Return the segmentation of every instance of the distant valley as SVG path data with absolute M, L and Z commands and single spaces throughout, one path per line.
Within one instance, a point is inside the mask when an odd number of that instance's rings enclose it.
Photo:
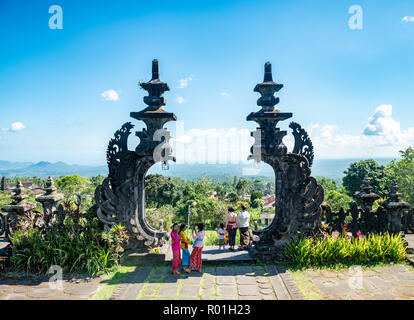
M 216 181 L 224 180 L 230 177 L 249 175 L 265 177 L 273 177 L 273 171 L 271 167 L 265 164 L 261 164 L 260 171 L 254 172 L 252 164 L 180 164 L 170 163 L 169 170 L 162 170 L 161 165 L 157 164 L 150 169 L 149 173 L 157 173 L 169 176 L 180 177 L 184 179 L 193 180 L 206 176 Z M 12 162 L 0 160 L 0 176 L 13 177 L 45 177 L 50 176 L 57 177 L 67 175 L 78 174 L 82 176 L 90 177 L 100 175 L 106 176 L 108 173 L 107 165 L 97 166 L 87 166 L 72 164 L 61 162 L 52 163 L 43 161 L 38 163 L 24 162 Z M 351 163 L 363 159 L 316 159 L 312 168 L 312 174 L 314 177 L 323 176 L 336 180 L 341 180 L 343 173 Z M 380 159 L 374 159 L 381 164 L 386 164 L 392 160 L 391 158 L 384 158 Z

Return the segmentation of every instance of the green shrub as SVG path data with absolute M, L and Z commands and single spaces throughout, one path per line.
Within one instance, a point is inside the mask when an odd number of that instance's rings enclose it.
M 36 216 L 32 214 L 22 218 L 17 229 L 12 234 L 10 239 L 12 244 L 12 255 L 10 260 L 14 269 L 34 273 L 46 273 L 52 265 L 59 265 L 65 272 L 80 271 L 87 271 L 91 276 L 118 262 L 121 245 L 127 237 L 123 226 L 115 226 L 109 231 L 102 231 L 97 217 L 93 216 L 90 212 L 85 215 L 80 215 L 77 206 L 70 203 L 65 203 L 64 219 L 59 219 L 58 214 Z
M 386 234 L 370 235 L 366 237 L 358 239 L 357 238 L 351 239 L 341 236 L 336 238 L 329 235 L 323 238 L 303 238 L 299 240 L 290 242 L 284 252 L 285 259 L 294 267 L 300 269 L 314 267 L 331 267 L 337 265 L 366 265 L 378 263 L 387 263 L 392 262 L 396 263 L 404 260 L 406 251 L 401 234 L 395 235 Z

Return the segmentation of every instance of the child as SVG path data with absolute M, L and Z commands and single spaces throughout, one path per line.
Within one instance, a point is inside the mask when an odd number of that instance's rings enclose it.
M 201 223 L 196 227 L 198 227 L 198 231 L 196 234 L 194 229 L 193 232 L 193 237 L 194 241 L 193 248 L 190 259 L 190 268 L 191 270 L 195 270 L 199 272 L 201 272 L 202 266 L 202 252 L 204 245 L 203 240 L 205 236 L 204 226 L 205 225 Z
M 218 235 L 219 247 L 219 251 L 220 249 L 224 250 L 225 248 L 226 241 L 225 240 L 226 230 L 224 228 L 224 223 L 220 223 L 220 227 L 217 231 Z
M 180 272 L 176 269 L 181 266 L 180 242 L 180 235 L 178 234 L 179 228 L 178 224 L 174 223 L 172 227 L 171 235 L 172 243 L 172 248 L 173 256 L 171 272 L 173 274 L 180 275 Z
M 186 233 L 186 225 L 181 223 L 180 228 L 180 238 L 181 242 L 182 258 L 182 265 L 181 263 L 182 268 L 185 272 L 189 273 L 192 271 L 189 269 L 190 261 L 190 257 L 189 244 L 192 244 L 192 241 L 189 240 Z

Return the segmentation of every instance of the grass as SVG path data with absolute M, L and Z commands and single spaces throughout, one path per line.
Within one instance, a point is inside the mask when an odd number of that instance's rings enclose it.
M 114 266 L 110 271 L 109 269 L 107 273 L 108 275 L 108 280 L 92 298 L 92 300 L 108 300 L 121 282 L 124 277 L 136 267 L 130 266 Z
M 299 289 L 303 295 L 306 301 L 307 300 L 320 300 L 324 299 L 322 293 L 318 290 L 314 284 L 312 284 L 305 272 L 296 270 L 289 270 Z

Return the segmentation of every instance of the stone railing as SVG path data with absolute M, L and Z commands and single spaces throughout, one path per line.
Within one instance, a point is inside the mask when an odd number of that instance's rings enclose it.
M 0 214 L 0 237 L 8 238 L 11 232 L 15 230 L 18 224 L 20 217 L 26 216 L 30 214 L 36 206 L 26 200 L 28 196 L 24 192 L 25 189 L 22 183 L 19 181 L 14 189 L 12 190 L 14 193 L 12 197 L 13 201 L 12 203 L 1 208 L 2 214 Z M 43 209 L 43 216 L 52 218 L 57 215 L 51 214 L 58 212 L 58 204 L 63 198 L 63 194 L 57 193 L 52 177 L 49 177 L 43 189 L 44 193 L 36 197 L 36 201 L 41 202 Z
M 354 194 L 358 202 L 353 202 L 348 210 L 341 209 L 337 212 L 333 212 L 327 203 L 322 204 L 322 218 L 327 225 L 328 231 L 351 232 L 355 236 L 360 232 L 361 234 L 378 233 L 383 233 L 387 232 L 395 234 L 400 232 L 407 233 L 414 233 L 414 208 L 410 208 L 409 204 L 399 199 L 401 195 L 398 191 L 398 187 L 395 181 L 392 184 L 387 199 L 379 203 L 379 207 L 375 210 L 372 209 L 373 203 L 381 197 L 371 192 L 372 188 L 368 179 L 365 179 L 361 187 L 361 191 Z

